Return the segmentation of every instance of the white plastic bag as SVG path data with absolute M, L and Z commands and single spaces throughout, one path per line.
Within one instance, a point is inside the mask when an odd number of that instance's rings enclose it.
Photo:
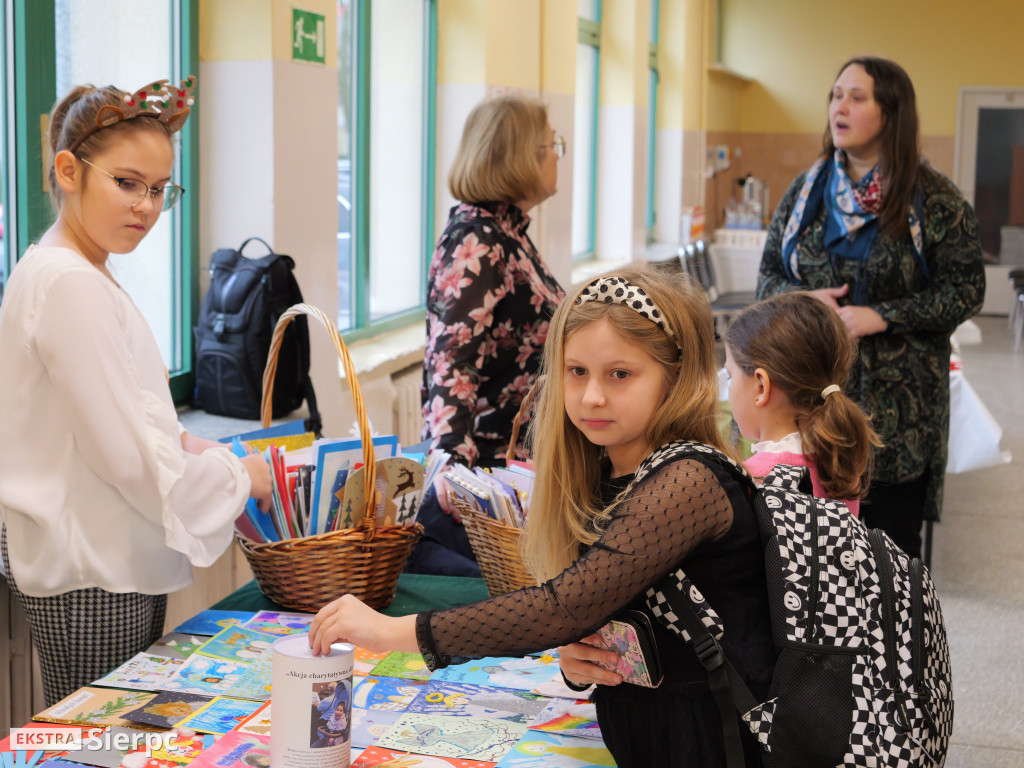
M 1009 463 L 1011 459 L 1010 451 L 1001 451 L 999 445 L 1003 431 L 959 369 L 954 368 L 950 373 L 950 417 L 947 472 L 953 474 Z

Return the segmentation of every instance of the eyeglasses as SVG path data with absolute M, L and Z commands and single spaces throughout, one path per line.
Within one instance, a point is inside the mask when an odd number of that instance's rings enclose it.
M 118 188 L 122 204 L 128 207 L 134 207 L 141 203 L 148 194 L 161 211 L 167 211 L 175 206 L 185 191 L 181 186 L 168 182 L 163 187 L 153 188 L 138 179 L 116 176 L 98 167 L 83 158 L 79 158 L 82 162 L 109 177 L 114 181 Z
M 553 151 L 557 158 L 562 158 L 565 154 L 567 144 L 565 139 L 556 133 L 551 144 L 540 145 L 542 148 L 546 148 L 550 147 Z

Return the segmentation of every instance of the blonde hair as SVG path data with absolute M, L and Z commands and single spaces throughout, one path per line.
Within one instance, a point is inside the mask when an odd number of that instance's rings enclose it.
M 872 448 L 883 445 L 871 426 L 868 415 L 844 393 L 857 352 L 855 343 L 835 311 L 807 292 L 789 292 L 751 305 L 733 319 L 725 335 L 725 342 L 737 366 L 749 376 L 760 367 L 767 372 L 771 384 L 785 394 L 797 413 L 796 421 L 804 453 L 813 459 L 826 494 L 832 499 L 850 499 L 866 496 L 869 484 Z M 841 389 L 823 397 L 822 392 L 832 384 Z
M 122 93 L 112 85 L 101 88 L 91 85 L 81 85 L 74 88 L 55 104 L 51 111 L 49 119 L 49 141 L 53 159 L 60 152 L 74 146 L 78 139 L 96 126 L 96 117 L 104 106 L 120 107 Z M 172 132 L 162 121 L 149 119 L 132 119 L 121 121 L 95 132 L 83 141 L 74 153 L 77 158 L 87 160 L 101 153 L 118 140 L 127 134 L 139 131 L 151 131 L 167 136 L 171 141 Z M 63 195 L 56 178 L 55 160 L 51 159 L 48 174 L 51 200 L 55 208 L 59 208 Z
M 448 181 L 450 191 L 456 199 L 466 203 L 505 202 L 513 203 L 536 199 L 545 193 L 540 164 L 548 121 L 547 109 L 540 101 L 519 96 L 507 95 L 480 102 L 471 112 L 466 121 L 458 150 L 450 171 Z
M 538 580 L 550 579 L 578 558 L 580 545 L 589 545 L 597 540 L 615 505 L 603 507 L 598 493 L 602 448 L 589 442 L 566 416 L 563 383 L 565 341 L 576 331 L 605 317 L 629 343 L 644 351 L 664 367 L 667 394 L 652 416 L 643 434 L 649 446 L 658 447 L 673 440 L 686 439 L 709 444 L 735 457 L 734 452 L 727 446 L 717 426 L 718 394 L 713 318 L 705 292 L 683 274 L 670 275 L 639 266 L 617 269 L 614 274 L 643 289 L 661 310 L 676 337 L 673 341 L 660 327 L 624 305 L 599 302 L 574 303 L 586 285 L 581 286 L 563 300 L 552 319 L 544 351 L 543 372 L 547 374 L 530 434 L 537 473 L 523 545 L 524 559 Z

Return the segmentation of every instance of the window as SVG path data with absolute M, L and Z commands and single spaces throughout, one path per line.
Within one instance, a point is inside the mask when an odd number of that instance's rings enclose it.
M 572 250 L 574 260 L 593 258 L 595 249 L 598 101 L 601 0 L 578 0 L 579 28 L 577 50 L 575 96 L 574 133 L 572 144 L 573 158 Z
M 8 197 L 8 177 L 7 172 L 8 136 L 6 130 L 8 124 L 7 117 L 11 110 L 7 102 L 8 89 L 7 78 L 8 69 L 5 55 L 12 49 L 7 43 L 7 32 L 8 22 L 6 8 L 0 10 L 0 40 L 4 41 L 3 56 L 0 60 L 0 302 L 2 302 L 6 280 L 13 260 L 10 255 L 14 250 L 9 245 L 9 229 L 5 215 L 10 216 L 10 207 L 6 205 Z
M 338 5 L 339 86 L 338 159 L 338 189 L 339 329 L 357 332 L 372 325 L 374 332 L 423 314 L 426 268 L 433 243 L 432 219 L 433 157 L 433 120 L 435 1 L 396 0 L 341 0 Z
M 19 254 L 49 226 L 53 218 L 41 172 L 46 162 L 40 151 L 38 115 L 48 113 L 56 98 L 78 83 L 113 84 L 124 89 L 137 89 L 150 80 L 168 79 L 175 83 L 198 70 L 195 23 L 197 0 L 151 0 L 143 4 L 130 0 L 38 0 L 16 4 L 13 28 L 14 120 L 19 138 L 16 149 L 18 218 L 16 244 L 5 238 L 5 245 Z M 131 254 L 111 254 L 109 268 L 147 318 L 171 375 L 172 395 L 180 401 L 191 397 L 192 371 L 191 329 L 197 290 L 195 283 L 197 246 L 195 226 L 198 191 L 194 186 L 193 147 L 198 133 L 195 117 L 177 136 L 175 181 L 189 191 L 180 205 L 162 217 L 141 245 Z
M 648 242 L 654 241 L 654 228 L 656 219 L 655 198 L 657 122 L 657 97 L 659 76 L 658 61 L 659 12 L 660 6 L 659 0 L 651 0 L 651 7 L 649 57 L 649 93 L 648 126 L 646 153 L 647 184 L 646 197 L 646 225 Z

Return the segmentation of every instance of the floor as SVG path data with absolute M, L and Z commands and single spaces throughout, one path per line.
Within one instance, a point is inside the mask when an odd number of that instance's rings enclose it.
M 1014 355 L 1005 317 L 976 317 L 984 341 L 979 345 L 966 345 L 960 348 L 964 375 L 1004 431 L 1001 447 L 1012 452 L 1012 463 L 947 477 L 943 521 L 935 527 L 932 574 L 938 590 L 951 649 L 956 707 L 952 741 L 946 764 L 949 768 L 1019 768 L 1024 762 L 1024 612 L 1024 482 L 1020 467 L 1024 461 L 1024 349 Z
M 1024 542 L 1024 475 L 1020 468 L 1024 459 L 1024 350 L 1014 355 L 1005 317 L 979 317 L 975 321 L 981 330 L 982 343 L 960 347 L 964 375 L 1005 432 L 1000 446 L 1014 455 L 1011 463 L 947 477 L 943 522 L 934 528 L 932 574 L 938 588 L 952 654 L 956 711 L 952 741 L 946 764 L 949 768 L 1018 768 L 1024 765 Z M 254 427 L 254 424 L 189 412 L 182 419 L 195 433 L 213 437 Z

